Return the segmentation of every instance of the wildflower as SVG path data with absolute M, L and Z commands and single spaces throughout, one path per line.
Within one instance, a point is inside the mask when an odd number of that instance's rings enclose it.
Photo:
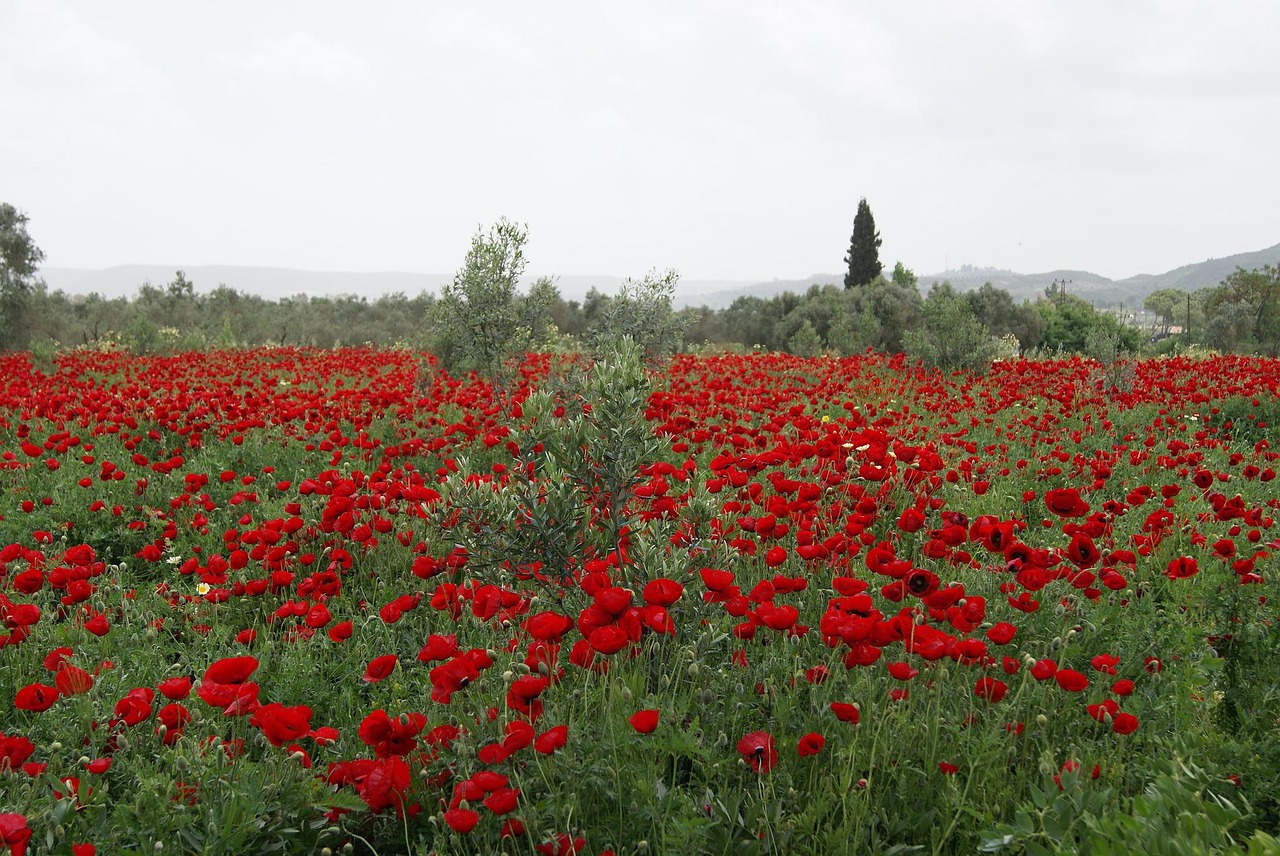
M 373 749 L 378 758 L 407 755 L 416 748 L 418 734 L 426 724 L 426 717 L 419 713 L 412 713 L 392 720 L 384 710 L 378 709 L 367 715 L 361 723 L 358 733 L 360 740 Z
M 842 702 L 831 702 L 829 707 L 839 720 L 853 724 L 857 724 L 860 719 L 860 712 L 858 707 L 853 704 Z
M 32 683 L 18 690 L 14 699 L 14 707 L 18 709 L 33 712 L 42 712 L 48 710 L 57 700 L 60 694 L 58 688 L 36 683 Z
M 1082 500 L 1076 488 L 1059 488 L 1047 491 L 1044 498 L 1045 505 L 1051 513 L 1064 518 L 1072 518 L 1085 516 L 1090 510 L 1089 505 Z
M 289 707 L 274 702 L 258 708 L 250 719 L 249 724 L 259 728 L 273 746 L 280 746 L 304 736 L 311 730 L 310 721 L 313 712 L 309 706 L 303 705 Z
M 27 819 L 24 815 L 16 813 L 2 813 L 0 817 L 0 843 L 5 845 L 13 856 L 24 856 L 28 842 L 33 832 L 27 825 Z
M 363 680 L 368 683 L 377 683 L 389 676 L 398 664 L 398 657 L 392 653 L 374 658 L 368 665 L 363 676 Z
M 1115 734 L 1126 735 L 1132 733 L 1138 729 L 1139 725 L 1139 721 L 1137 717 L 1132 714 L 1121 712 L 1115 714 L 1112 718 L 1112 729 Z
M 467 834 L 476 826 L 479 820 L 479 813 L 468 809 L 456 808 L 444 812 L 444 818 L 449 827 L 460 834 Z
M 537 736 L 534 742 L 535 751 L 541 754 L 552 754 L 567 743 L 568 725 L 559 725 Z
M 1166 568 L 1165 575 L 1171 579 L 1184 579 L 1195 575 L 1199 572 L 1198 563 L 1195 558 L 1183 556 L 1170 560 Z
M 1087 676 L 1077 671 L 1069 669 L 1059 669 L 1053 676 L 1055 680 L 1062 689 L 1071 692 L 1080 692 L 1087 688 L 1089 684 Z
M 656 709 L 645 709 L 637 712 L 630 717 L 629 721 L 634 730 L 641 734 L 649 734 L 656 730 L 659 720 L 660 711 Z
M 745 735 L 737 742 L 737 750 L 750 767 L 757 773 L 763 774 L 771 771 L 777 762 L 778 756 L 773 738 L 767 731 L 756 731 Z
M 797 752 L 800 757 L 810 757 L 819 753 L 823 748 L 825 744 L 825 737 L 817 733 L 808 733 L 799 740 L 797 747 Z
M 974 690 L 974 695 L 994 703 L 1001 701 L 1006 695 L 1008 688 L 1004 682 L 989 676 L 984 676 L 977 681 Z

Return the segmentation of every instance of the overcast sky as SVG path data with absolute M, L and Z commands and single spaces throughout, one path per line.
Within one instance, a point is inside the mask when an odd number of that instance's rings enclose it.
M 1280 2 L 968 2 L 558 2 L 172 2 L 0 0 L 0 199 L 25 211 L 48 266 L 97 268 L 131 263 L 268 265 L 318 270 L 447 273 L 457 269 L 478 226 L 505 216 L 529 224 L 529 273 L 639 275 L 652 268 L 677 268 L 686 279 L 767 280 L 841 271 L 859 197 L 867 197 L 883 239 L 882 262 L 899 260 L 923 275 L 966 263 L 1033 272 L 1072 267 L 1118 278 L 1266 247 L 1280 241 L 1280 74 L 1275 63 Z

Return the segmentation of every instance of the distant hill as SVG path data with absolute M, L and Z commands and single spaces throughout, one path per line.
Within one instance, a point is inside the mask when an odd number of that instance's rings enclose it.
M 1269 248 L 1183 266 L 1163 274 L 1145 274 L 1114 280 L 1087 271 L 1064 269 L 1032 274 L 1023 274 L 996 268 L 967 265 L 961 268 L 917 277 L 924 293 L 934 282 L 948 281 L 959 291 L 975 290 L 988 282 L 1008 292 L 1016 301 L 1031 300 L 1043 295 L 1046 287 L 1056 281 L 1065 281 L 1069 292 L 1100 306 L 1123 304 L 1130 307 L 1139 307 L 1149 294 L 1163 288 L 1178 288 L 1189 291 L 1217 285 L 1238 267 L 1250 270 L 1268 264 L 1280 264 L 1280 243 Z M 844 273 L 814 274 L 804 280 L 777 280 L 719 292 L 688 295 L 684 300 L 687 305 L 704 305 L 714 309 L 725 309 L 741 296 L 768 298 L 786 291 L 802 293 L 813 285 L 841 284 Z
M 1280 243 L 1267 249 L 1234 255 L 1218 259 L 1210 259 L 1199 263 L 1187 265 L 1157 276 L 1141 275 L 1131 277 L 1118 281 L 1115 285 L 1139 290 L 1144 296 L 1162 288 L 1179 288 L 1186 291 L 1192 291 L 1218 284 L 1239 267 L 1249 271 L 1263 266 L 1280 264 Z

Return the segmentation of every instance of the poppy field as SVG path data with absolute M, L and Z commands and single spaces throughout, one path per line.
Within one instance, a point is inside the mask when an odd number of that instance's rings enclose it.
M 1122 375 L 1083 358 L 1003 361 L 981 376 L 926 371 L 890 355 L 803 359 L 783 354 L 679 355 L 654 372 L 627 355 L 589 368 L 564 357 L 529 356 L 507 386 L 451 376 L 408 349 L 263 349 L 144 357 L 82 349 L 36 367 L 27 354 L 0 358 L 0 854 L 153 853 L 949 853 L 1274 852 L 1280 809 L 1280 633 L 1277 618 L 1279 360 L 1224 356 L 1133 361 Z

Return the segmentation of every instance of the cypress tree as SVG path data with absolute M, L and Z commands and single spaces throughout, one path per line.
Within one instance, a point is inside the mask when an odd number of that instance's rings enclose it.
M 879 234 L 876 230 L 874 220 L 865 196 L 860 200 L 855 218 L 849 251 L 845 261 L 848 265 L 848 271 L 843 282 L 846 289 L 870 283 L 882 273 L 882 265 L 879 259 L 878 250 L 882 242 Z

